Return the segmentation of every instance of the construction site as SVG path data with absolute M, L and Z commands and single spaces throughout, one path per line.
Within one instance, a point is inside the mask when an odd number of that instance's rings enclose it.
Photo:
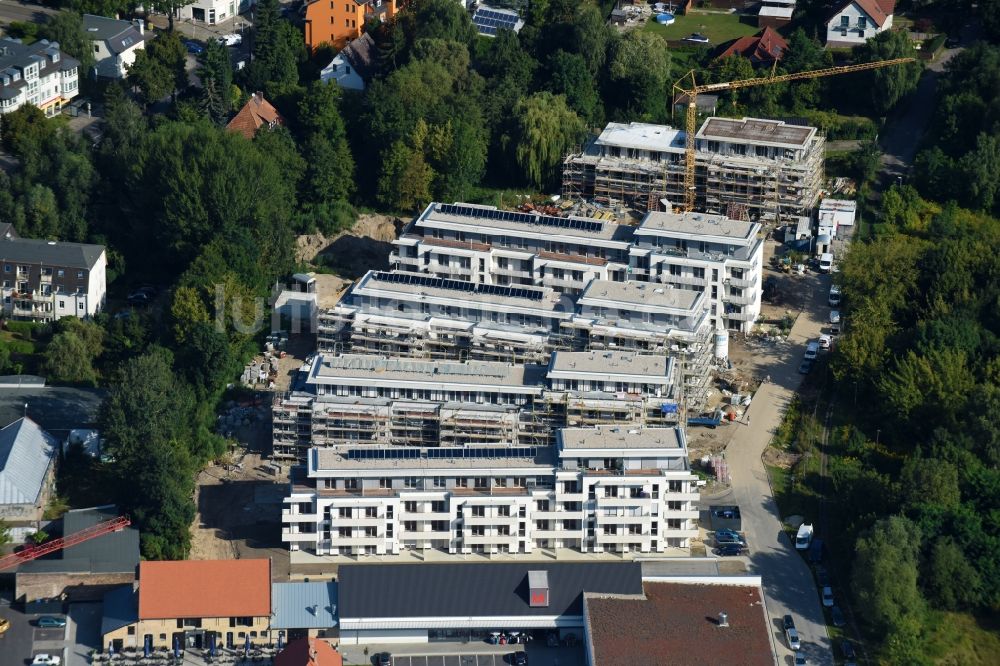
M 816 128 L 792 125 L 780 121 L 745 118 L 740 120 L 713 117 L 705 120 L 695 137 L 695 210 L 723 214 L 732 219 L 780 220 L 792 216 L 808 216 L 818 201 L 823 181 L 823 161 L 825 138 Z M 647 211 L 669 209 L 684 205 L 686 136 L 684 131 L 667 126 L 642 123 L 610 123 L 578 153 L 568 155 L 563 161 L 562 198 L 570 200 L 587 200 L 605 206 Z

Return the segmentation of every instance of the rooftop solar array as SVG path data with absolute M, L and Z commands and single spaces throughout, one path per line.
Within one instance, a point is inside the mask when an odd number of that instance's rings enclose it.
M 527 299 L 537 301 L 542 301 L 544 295 L 544 291 L 514 286 L 507 286 L 484 284 L 478 284 L 469 282 L 409 273 L 376 272 L 373 278 L 379 281 L 396 284 L 404 284 L 495 296 Z
M 514 30 L 518 19 L 517 15 L 508 14 L 490 9 L 480 8 L 475 13 L 472 20 L 480 34 L 494 36 L 502 29 Z
M 561 228 L 582 230 L 587 232 L 598 233 L 602 230 L 603 226 L 600 221 L 569 218 L 565 218 L 483 208 L 453 204 L 438 204 L 437 209 L 440 213 L 489 220 L 507 221 L 533 225 L 538 225 Z
M 474 448 L 456 447 L 426 449 L 426 459 L 478 458 L 535 458 L 537 454 L 537 447 L 480 447 Z M 347 456 L 349 460 L 400 459 L 419 459 L 423 457 L 421 449 L 415 448 L 374 448 L 372 449 L 348 449 Z

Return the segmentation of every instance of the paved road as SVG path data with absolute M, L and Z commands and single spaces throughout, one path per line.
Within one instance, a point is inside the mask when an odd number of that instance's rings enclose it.
M 749 425 L 741 423 L 726 451 L 732 482 L 731 490 L 718 498 L 724 502 L 738 504 L 741 509 L 743 525 L 751 551 L 749 558 L 750 572 L 761 576 L 780 664 L 791 664 L 793 658 L 781 631 L 781 617 L 787 613 L 793 615 L 803 643 L 803 650 L 814 664 L 833 664 L 831 642 L 828 636 L 819 596 L 810 570 L 782 530 L 780 516 L 761 457 L 801 381 L 797 370 L 807 341 L 818 337 L 829 310 L 826 301 L 830 283 L 830 277 L 811 274 L 798 279 L 800 286 L 810 297 L 786 341 L 770 351 L 770 362 L 756 373 L 771 376 L 771 381 L 762 385 L 749 409 Z
M 41 22 L 48 16 L 57 13 L 57 10 L 45 7 L 41 5 L 13 0 L 0 0 L 0 23 L 5 25 L 15 21 L 22 22 Z

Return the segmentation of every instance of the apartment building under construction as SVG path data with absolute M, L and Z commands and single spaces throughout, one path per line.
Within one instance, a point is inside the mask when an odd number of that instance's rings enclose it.
M 823 161 L 825 138 L 813 127 L 793 125 L 780 121 L 748 118 L 732 119 L 714 117 L 706 120 L 696 134 L 695 206 L 698 211 L 724 214 L 732 218 L 779 219 L 789 216 L 809 215 L 818 200 L 823 180 Z M 622 205 L 642 211 L 662 209 L 661 200 L 675 206 L 684 200 L 685 131 L 662 125 L 612 122 L 580 152 L 565 157 L 563 167 L 562 195 L 567 198 L 592 200 L 603 205 Z

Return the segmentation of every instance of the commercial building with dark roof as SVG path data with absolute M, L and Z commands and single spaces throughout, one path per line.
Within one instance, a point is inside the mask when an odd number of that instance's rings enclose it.
M 139 531 L 132 526 L 124 529 L 87 540 L 42 558 L 21 564 L 15 575 L 17 600 L 27 602 L 58 597 L 64 593 L 72 601 L 99 600 L 110 588 L 134 583 L 139 560 Z M 111 505 L 70 511 L 63 516 L 62 536 L 67 536 L 119 516 L 117 508 Z
M 103 309 L 106 303 L 106 272 L 107 262 L 105 246 L 38 239 L 28 239 L 0 236 L 0 274 L 2 281 L 3 312 L 6 317 L 22 320 L 45 322 L 68 316 L 83 318 L 94 316 Z
M 585 618 L 585 646 L 588 666 L 616 666 L 630 664 L 654 666 L 714 666 L 718 664 L 739 664 L 743 666 L 771 666 L 777 662 L 759 577 L 739 576 L 721 578 L 709 576 L 644 581 L 641 594 L 628 596 L 587 592 L 583 601 Z
M 447 640 L 481 640 L 496 632 L 550 630 L 582 636 L 585 592 L 631 596 L 642 595 L 642 572 L 640 563 L 618 562 L 569 563 L 505 563 L 424 564 L 420 565 L 347 565 L 339 568 L 340 624 L 341 642 L 345 644 Z

